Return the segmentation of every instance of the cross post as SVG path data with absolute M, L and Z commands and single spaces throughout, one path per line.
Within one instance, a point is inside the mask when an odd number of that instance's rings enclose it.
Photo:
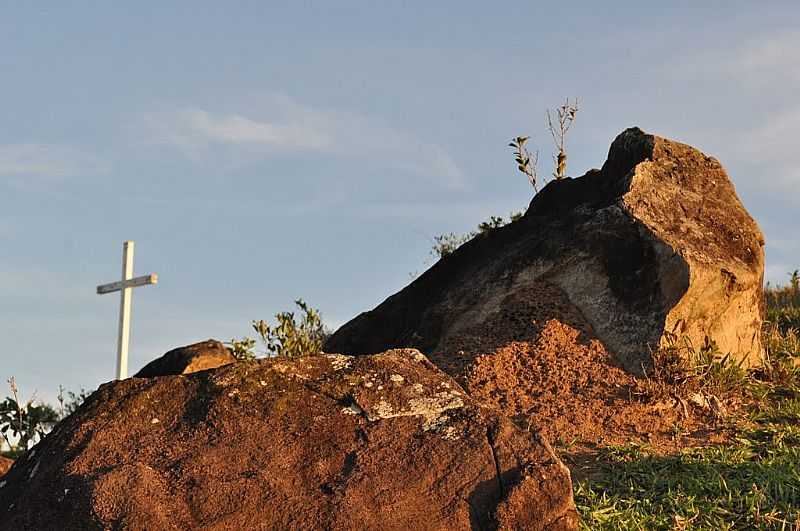
M 127 378 L 128 366 L 128 354 L 130 338 L 131 305 L 132 293 L 132 288 L 158 283 L 158 277 L 156 273 L 134 278 L 133 273 L 134 241 L 124 241 L 123 248 L 122 281 L 97 286 L 97 294 L 104 294 L 121 291 L 118 339 L 118 346 L 116 370 L 116 377 L 121 380 Z

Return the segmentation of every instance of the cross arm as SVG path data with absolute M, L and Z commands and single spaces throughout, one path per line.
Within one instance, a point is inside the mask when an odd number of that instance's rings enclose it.
M 153 284 L 157 284 L 158 280 L 158 274 L 150 274 L 126 280 L 115 282 L 98 286 L 97 287 L 97 294 L 105 294 L 122 290 L 123 289 L 136 287 Z

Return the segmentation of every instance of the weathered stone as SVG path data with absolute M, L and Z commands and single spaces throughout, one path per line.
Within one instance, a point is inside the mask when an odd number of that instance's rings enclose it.
M 306 358 L 257 360 L 189 375 L 117 381 L 104 385 L 33 449 L 31 457 L 14 468 L 0 492 L 0 529 L 290 529 L 441 530 L 504 529 L 549 530 L 578 529 L 569 472 L 543 438 L 516 427 L 502 416 L 473 402 L 458 385 L 415 350 L 396 350 L 373 356 L 320 355 Z
M 134 377 L 143 378 L 171 375 L 187 374 L 210 369 L 236 362 L 236 358 L 232 354 L 221 342 L 210 339 L 209 340 L 174 349 L 144 366 Z
M 521 220 L 477 237 L 443 259 L 407 287 L 371 311 L 362 314 L 340 328 L 326 343 L 325 349 L 363 355 L 397 347 L 415 347 L 429 353 L 447 351 L 449 340 L 469 329 L 479 327 L 500 315 L 509 304 L 533 293 L 556 291 L 572 308 L 553 307 L 551 317 L 572 324 L 568 314 L 575 314 L 588 323 L 585 332 L 600 339 L 626 369 L 638 374 L 648 365 L 650 352 L 671 337 L 686 337 L 698 348 L 707 336 L 716 341 L 722 351 L 748 363 L 759 361 L 762 351 L 760 340 L 764 259 L 764 239 L 757 225 L 744 208 L 720 162 L 689 146 L 647 134 L 634 127 L 623 132 L 612 144 L 605 165 L 578 178 L 550 182 L 533 200 Z M 551 304 L 550 299 L 527 301 L 540 306 Z

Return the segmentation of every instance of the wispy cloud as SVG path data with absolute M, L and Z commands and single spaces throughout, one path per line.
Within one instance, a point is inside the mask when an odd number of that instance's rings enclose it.
M 214 143 L 240 145 L 259 145 L 279 150 L 302 150 L 325 151 L 330 149 L 333 143 L 330 138 L 312 128 L 312 123 L 273 123 L 257 121 L 238 114 L 215 115 L 201 109 L 185 109 L 169 113 L 147 114 L 147 121 L 156 133 L 153 140 L 158 143 L 169 144 L 192 150 L 204 147 Z
M 17 182 L 28 182 L 32 180 L 56 180 L 80 174 L 94 173 L 106 166 L 96 157 L 79 149 L 67 146 L 48 144 L 25 143 L 0 145 L 0 178 L 13 178 Z
M 378 121 L 357 113 L 317 108 L 301 104 L 284 96 L 272 96 L 256 111 L 248 113 L 221 113 L 198 108 L 185 108 L 171 111 L 147 113 L 144 118 L 150 143 L 178 147 L 193 158 L 200 157 L 209 147 L 218 146 L 241 150 L 242 154 L 263 157 L 278 153 L 317 154 L 328 154 L 359 160 L 381 161 L 391 168 L 422 176 L 438 178 L 447 184 L 457 187 L 463 185 L 463 173 L 454 158 L 440 145 L 420 139 L 405 131 L 383 124 Z
M 763 35 L 747 41 L 739 47 L 734 49 L 729 60 L 721 63 L 723 68 L 727 68 L 729 72 L 751 82 L 768 84 L 779 78 L 796 82 L 800 82 L 800 31 L 785 31 L 777 34 Z

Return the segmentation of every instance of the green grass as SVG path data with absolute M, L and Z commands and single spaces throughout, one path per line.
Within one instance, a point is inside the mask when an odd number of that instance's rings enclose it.
M 771 286 L 768 284 L 764 292 L 767 309 L 766 319 L 776 325 L 784 332 L 789 328 L 800 329 L 800 271 L 796 270 L 790 276 L 790 283 L 785 286 Z
M 791 307 L 775 308 L 768 308 L 766 317 L 768 321 L 777 325 L 782 330 L 786 330 L 790 328 L 800 329 L 800 307 L 789 306 Z
M 767 353 L 764 365 L 755 371 L 744 371 L 715 356 L 713 350 L 702 348 L 688 353 L 672 351 L 683 347 L 678 343 L 658 354 L 653 380 L 648 382 L 655 391 L 692 390 L 697 387 L 719 394 L 734 393 L 750 402 L 747 413 L 730 424 L 740 426 L 736 436 L 723 445 L 686 449 L 674 455 L 661 455 L 645 445 L 607 446 L 599 451 L 595 474 L 575 483 L 575 501 L 582 518 L 582 528 L 589 530 L 747 530 L 754 529 L 800 531 L 800 332 L 800 279 L 795 271 L 790 286 L 767 289 L 766 296 L 768 322 L 763 338 Z
M 575 500 L 583 520 L 582 528 L 594 530 L 640 530 L 705 529 L 709 530 L 758 529 L 793 530 L 800 529 L 800 389 L 792 389 L 773 397 L 774 407 L 753 414 L 754 427 L 743 432 L 732 442 L 724 446 L 687 449 L 676 455 L 660 456 L 642 446 L 606 447 L 600 456 L 600 471 L 594 478 L 578 482 L 575 487 Z

